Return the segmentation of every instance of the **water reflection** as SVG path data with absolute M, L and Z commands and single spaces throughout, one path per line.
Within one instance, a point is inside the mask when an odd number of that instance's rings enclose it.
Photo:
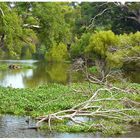
M 32 123 L 32 126 L 35 126 L 35 120 L 32 120 L 32 118 L 29 126 L 28 125 L 26 122 L 27 117 L 19 117 L 7 115 L 5 116 L 0 116 L 0 137 L 3 138 L 14 138 L 12 137 L 21 138 L 78 138 L 85 137 L 89 138 L 96 137 L 100 137 L 102 136 L 98 133 L 94 134 L 95 133 L 60 133 L 52 132 L 45 130 L 41 130 L 27 129 Z
M 6 71 L 0 72 L 1 73 L 0 75 L 2 75 L 0 78 L 0 85 L 5 87 L 9 86 L 10 87 L 19 88 L 23 88 L 25 87 L 24 80 L 23 81 L 24 77 L 29 77 L 33 75 L 33 71 L 31 68 L 30 70 L 26 70 L 22 71 L 18 70 L 14 71 L 9 70 L 8 72 L 8 70 Z
M 5 87 L 10 86 L 16 88 L 35 87 L 42 84 L 50 83 L 54 83 L 69 84 L 73 82 L 76 82 L 83 81 L 83 75 L 80 73 L 71 71 L 71 64 L 63 63 L 59 63 L 51 64 L 44 62 L 38 61 L 40 62 L 28 60 L 30 61 L 25 60 L 19 61 L 6 60 L 4 61 L 0 61 L 0 64 L 4 63 L 9 64 L 17 63 L 20 64 L 27 63 L 34 66 L 36 68 L 32 69 L 28 69 L 24 70 L 23 69 L 19 70 L 12 70 L 0 71 L 0 85 Z
M 43 130 L 27 129 L 28 127 L 35 126 L 36 121 L 32 119 L 30 120 L 30 124 L 27 124 L 26 122 L 27 116 L 23 117 L 12 116 L 10 115 L 6 115 L 4 116 L 0 116 L 0 137 L 3 138 L 14 138 L 12 137 L 19 138 L 104 138 L 102 137 L 107 138 L 107 136 L 102 136 L 104 135 L 100 133 L 102 132 L 90 132 L 72 133 L 65 133 L 51 132 L 47 130 Z M 120 135 L 111 136 L 114 138 L 139 138 L 140 136 L 140 126 L 132 126 L 132 128 L 130 128 L 130 132 Z

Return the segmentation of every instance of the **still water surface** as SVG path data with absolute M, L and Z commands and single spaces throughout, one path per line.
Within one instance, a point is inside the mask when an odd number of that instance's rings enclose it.
M 89 133 L 63 133 L 51 132 L 44 130 L 26 129 L 30 126 L 35 126 L 35 121 L 33 120 L 31 120 L 30 124 L 27 124 L 26 121 L 27 117 L 20 117 L 7 115 L 5 116 L 0 116 L 0 137 L 3 138 L 37 138 L 97 138 L 106 137 L 99 132 L 93 133 L 95 132 Z M 136 126 L 129 129 L 131 130 L 127 133 L 120 135 L 112 136 L 114 137 L 118 137 L 127 138 L 125 137 L 132 138 L 140 138 L 140 126 Z
M 11 64 L 24 64 L 33 66 L 33 68 L 31 69 L 9 70 L 11 69 L 4 70 L 0 70 L 0 86 L 8 87 L 9 86 L 15 88 L 20 88 L 35 87 L 43 84 L 52 83 L 69 84 L 77 82 L 81 82 L 84 81 L 84 77 L 82 73 L 78 72 L 71 71 L 72 65 L 68 63 L 47 63 L 42 61 L 32 60 L 0 60 L 0 65 L 3 64 L 7 64 L 7 66 Z M 140 72 L 138 71 L 134 71 L 132 72 L 126 72 L 125 74 L 125 78 L 131 82 L 138 83 L 140 83 Z
M 2 70 L 0 70 L 0 85 L 5 87 L 9 86 L 15 88 L 19 88 L 34 87 L 38 86 L 42 84 L 53 83 L 70 84 L 74 82 L 76 82 L 83 81 L 83 77 L 81 73 L 71 71 L 71 64 L 65 63 L 58 63 L 52 64 L 40 61 L 32 60 L 2 60 L 1 59 L 0 64 L 8 64 L 6 65 L 15 64 L 24 64 L 33 66 L 33 69 L 28 69 L 12 70 L 8 69 L 4 71 Z

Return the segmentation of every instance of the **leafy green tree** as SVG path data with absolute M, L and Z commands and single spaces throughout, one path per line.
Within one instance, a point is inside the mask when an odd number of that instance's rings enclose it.
M 78 19 L 79 23 L 79 32 L 82 31 L 82 33 L 87 31 L 99 30 L 97 31 L 106 30 L 111 30 L 117 34 L 124 33 L 136 32 L 136 31 L 140 30 L 139 17 L 140 17 L 139 8 L 139 3 L 133 2 L 129 2 L 123 5 L 121 3 L 109 2 L 111 3 L 105 2 L 90 2 L 92 3 L 87 2 L 83 2 L 80 4 L 81 12 L 81 17 L 82 18 Z
M 50 62 L 62 62 L 68 59 L 68 53 L 66 45 L 62 43 L 57 44 L 59 45 L 54 45 L 47 53 L 46 51 L 45 58 L 46 60 Z
M 31 51 L 32 49 L 35 51 L 36 46 L 35 46 L 37 38 L 36 35 L 33 31 L 34 30 L 24 28 L 23 26 L 23 22 L 21 17 L 20 17 L 16 11 L 11 8 L 10 9 L 9 3 L 0 3 L 1 14 L 0 15 L 1 18 L 0 19 L 1 24 L 0 27 L 0 31 L 1 43 L 0 41 L 1 46 L 0 48 L 4 53 L 4 57 L 14 58 L 15 59 L 19 59 L 21 58 L 22 48 L 25 47 L 25 46 L 30 48 Z
M 91 36 L 89 41 L 89 45 L 86 49 L 85 52 L 90 55 L 87 57 L 91 57 L 95 59 L 96 65 L 98 68 L 98 69 L 102 75 L 103 76 L 104 76 L 109 72 L 111 67 L 108 61 L 107 62 L 108 54 L 109 56 L 111 52 L 112 54 L 115 48 L 116 49 L 118 42 L 118 37 L 111 31 L 99 31 L 101 32 L 97 32 Z
M 125 68 L 129 67 L 131 69 L 135 69 L 140 68 L 139 62 L 140 58 L 140 32 L 137 32 L 133 34 L 132 33 L 127 36 L 129 36 L 129 40 L 126 42 L 130 42 L 126 45 L 128 46 L 125 45 L 125 49 L 123 49 L 123 51 L 125 55 L 122 56 L 124 56 L 123 59 L 123 64 L 124 62 L 123 67 Z
M 35 32 L 36 32 L 39 39 L 38 48 L 37 47 L 38 52 L 36 54 L 39 58 L 43 58 L 44 55 L 45 57 L 46 50 L 49 50 L 55 43 L 57 44 L 60 42 L 64 42 L 62 43 L 68 44 L 71 42 L 72 34 L 72 26 L 74 23 L 74 21 L 72 20 L 69 22 L 70 21 L 69 18 L 71 19 L 73 19 L 74 18 L 70 15 L 73 11 L 71 7 L 70 6 L 69 8 L 67 3 L 48 3 L 50 2 L 42 3 L 39 2 L 35 3 L 31 3 L 31 10 L 30 12 L 32 16 L 33 17 L 29 19 L 29 16 L 28 19 L 26 17 L 26 23 L 28 20 L 28 23 L 32 23 L 32 19 L 34 22 L 34 18 L 37 22 L 38 28 L 33 28 Z M 43 45 L 43 50 L 42 48 Z M 44 47 L 45 45 L 45 49 Z M 43 51 L 44 49 L 44 53 Z M 42 54 L 39 54 L 40 53 Z
M 38 34 L 41 42 L 43 42 L 47 48 L 49 48 L 54 45 L 53 44 L 54 42 L 58 43 L 62 41 L 63 43 L 67 36 L 67 32 L 68 34 L 67 28 L 67 24 L 66 24 L 64 19 L 64 15 L 62 11 L 63 10 L 61 4 L 59 3 L 51 3 L 47 2 L 45 3 L 34 3 L 33 6 L 33 13 L 36 18 L 39 19 L 41 28 L 38 29 Z
M 110 69 L 116 68 L 120 68 L 125 67 L 130 65 L 133 66 L 138 64 L 140 56 L 140 32 L 133 33 L 120 35 L 116 35 L 111 31 L 99 31 L 101 32 L 97 32 L 91 36 L 89 42 L 89 46 L 85 48 L 86 53 L 87 53 L 89 58 L 92 57 L 96 63 L 97 66 L 101 73 L 105 75 L 106 74 L 110 71 Z
M 139 50 L 139 32 L 135 33 L 135 32 L 140 30 L 140 14 L 139 9 L 140 3 L 132 2 L 133 3 L 128 2 L 123 5 L 119 3 L 95 2 L 90 3 L 88 2 L 82 2 L 80 5 L 75 2 L 69 3 L 68 2 L 62 3 L 63 2 L 51 3 L 47 2 L 43 3 L 38 2 L 34 3 L 30 2 L 12 2 L 7 3 L 2 2 L 0 5 L 0 55 L 1 57 L 18 59 L 23 58 L 29 58 L 46 59 L 51 52 L 59 51 L 59 44 L 64 45 L 65 49 L 62 47 L 65 53 L 66 47 L 70 53 L 72 58 L 85 57 L 85 49 L 87 53 L 88 52 L 86 57 L 100 60 L 102 59 L 106 61 L 101 62 L 112 67 L 118 66 L 121 67 L 124 63 L 119 63 L 122 59 L 124 60 L 129 56 L 133 57 L 137 57 L 136 52 L 140 51 Z M 59 60 L 59 56 L 55 58 Z M 55 57 L 53 55 L 53 62 Z M 112 32 L 107 30 L 112 30 Z
M 84 58 L 85 56 L 85 52 L 84 52 L 86 47 L 89 45 L 89 41 L 91 33 L 90 35 L 90 33 L 86 33 L 82 35 L 80 39 L 79 39 L 74 43 L 72 44 L 71 49 L 71 57 L 74 58 L 78 58 L 79 57 Z
M 129 2 L 124 5 L 126 8 L 129 16 L 127 16 L 127 18 L 133 20 L 139 24 L 140 24 L 140 3 L 138 2 L 130 2 L 132 3 Z

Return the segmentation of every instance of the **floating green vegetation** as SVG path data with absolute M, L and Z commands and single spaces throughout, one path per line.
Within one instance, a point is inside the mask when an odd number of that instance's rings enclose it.
M 20 69 L 30 69 L 34 68 L 34 67 L 30 65 L 20 64 L 11 64 L 13 65 L 7 64 L 0 64 L 0 70 L 6 70 L 11 69 L 15 70 Z
M 66 86 L 54 84 L 50 84 L 52 85 L 47 85 L 39 87 L 33 89 L 31 88 L 21 89 L 5 88 L 1 87 L 0 90 L 0 102 L 1 100 L 0 107 L 0 113 L 4 114 L 9 113 L 7 114 L 24 115 L 30 115 L 36 117 L 34 116 L 42 115 L 65 109 L 67 109 L 78 103 L 87 99 L 87 97 L 82 96 L 78 96 L 82 94 L 79 94 L 73 92 L 72 89 Z M 7 107 L 8 105 L 8 109 Z
M 74 84 L 71 86 L 66 86 L 57 84 L 53 84 L 45 85 L 34 88 L 17 89 L 0 87 L 0 114 L 7 114 L 20 115 L 24 116 L 25 115 L 29 115 L 33 117 L 43 116 L 45 115 L 54 113 L 61 110 L 66 110 L 71 108 L 80 103 L 85 101 L 89 99 L 96 90 L 102 87 L 101 85 L 92 84 L 86 83 L 82 83 L 80 84 Z M 125 130 L 127 125 L 131 124 L 129 121 L 125 122 L 122 121 L 123 117 L 121 113 L 117 115 L 120 119 L 114 119 L 103 117 L 102 115 L 95 118 L 90 119 L 87 125 L 69 124 L 70 120 L 65 119 L 59 122 L 58 120 L 52 120 L 51 123 L 52 131 L 65 132 L 92 132 L 101 131 L 105 135 L 114 135 L 123 133 Z M 122 91 L 118 92 L 114 91 L 113 96 L 106 91 L 101 91 L 98 95 L 97 99 L 109 99 L 111 95 L 116 99 L 127 98 L 134 101 L 140 101 L 140 96 L 138 93 L 134 93 L 130 94 L 130 93 L 127 94 Z M 113 100 L 109 101 L 105 100 L 106 101 L 94 102 L 94 106 L 100 106 L 109 110 L 114 109 L 122 109 L 129 108 L 132 104 L 123 103 L 118 100 Z M 131 110 L 124 111 L 125 114 L 133 118 L 131 122 L 132 123 L 140 122 L 140 111 Z M 122 87 L 124 88 L 129 87 L 133 87 L 133 89 L 140 90 L 139 84 L 129 84 L 125 83 L 124 85 L 117 85 L 118 87 Z M 42 129 L 50 129 L 46 124 L 41 126 Z M 100 123 L 103 127 L 97 127 Z M 139 109 L 139 105 L 135 107 Z M 83 91 L 85 92 L 81 92 L 80 89 Z M 74 91 L 77 90 L 77 92 Z M 91 127 L 88 126 L 91 125 Z M 90 86 L 90 91 L 89 89 Z
M 0 70 L 4 70 L 8 69 L 8 65 L 6 64 L 0 64 Z
M 52 130 L 50 131 L 58 132 L 62 132 L 75 133 L 79 133 L 84 132 L 84 133 L 88 132 L 97 133 L 95 132 L 100 132 L 100 135 L 107 136 L 119 135 L 127 132 L 127 128 L 125 123 L 121 124 L 118 124 L 111 120 L 107 121 L 109 120 L 100 120 L 100 124 L 102 124 L 102 127 L 98 127 L 98 124 L 99 120 L 95 121 L 97 120 L 92 120 L 92 122 L 89 122 L 89 125 L 93 126 L 93 125 L 96 127 L 90 127 L 86 125 L 81 125 L 75 124 L 71 125 L 67 125 L 67 124 L 66 120 L 65 122 L 58 123 L 54 123 L 51 127 Z M 48 125 L 42 125 L 41 129 L 47 129 L 49 132 L 49 128 Z

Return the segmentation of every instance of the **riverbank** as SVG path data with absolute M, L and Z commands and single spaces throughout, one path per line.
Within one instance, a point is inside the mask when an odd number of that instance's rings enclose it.
M 34 88 L 17 89 L 0 87 L 0 114 L 9 114 L 23 116 L 29 115 L 28 116 L 36 117 L 54 113 L 61 110 L 66 110 L 71 108 L 77 104 L 85 101 L 89 99 L 95 91 L 101 87 L 100 85 L 84 83 L 82 84 L 74 84 L 71 86 L 67 86 L 56 84 L 51 84 L 38 87 Z M 72 123 L 68 120 L 67 119 L 62 121 L 53 121 L 52 130 L 52 131 L 63 132 L 93 132 L 100 131 L 105 135 L 113 135 L 120 134 L 127 130 L 128 126 L 132 123 L 137 124 L 140 122 L 140 116 L 139 105 L 136 106 L 137 110 L 133 110 L 125 111 L 125 114 L 133 118 L 128 121 L 124 121 L 116 119 L 111 119 L 104 117 L 100 116 L 100 117 L 90 119 L 90 121 L 88 121 L 88 124 L 93 124 L 95 125 L 100 123 L 101 124 L 106 127 L 93 127 L 91 127 L 90 130 L 88 126 L 84 125 L 83 126 Z M 109 109 L 109 110 L 118 109 L 124 109 L 129 108 L 129 104 L 126 104 L 123 102 L 113 100 L 111 101 L 105 101 L 95 102 L 94 105 L 97 106 L 101 105 Z M 140 95 L 137 93 L 127 94 L 123 92 L 118 92 L 120 93 L 113 92 L 113 96 L 117 99 L 127 98 L 134 101 L 139 102 L 140 100 Z M 129 87 L 133 87 L 133 89 L 140 90 L 140 85 L 138 84 L 127 84 L 127 83 L 123 85 L 116 85 L 124 89 L 129 86 Z M 110 98 L 110 94 L 106 91 L 102 91 L 97 98 L 98 99 Z M 42 125 L 41 129 L 49 129 L 49 127 L 45 125 Z M 121 113 L 118 117 L 122 118 L 124 117 Z M 81 118 L 85 120 L 82 121 L 88 120 L 85 118 Z M 85 92 L 82 92 L 78 89 L 80 89 Z M 89 91 L 89 86 L 91 91 L 93 92 Z M 77 92 L 74 91 L 77 90 Z

